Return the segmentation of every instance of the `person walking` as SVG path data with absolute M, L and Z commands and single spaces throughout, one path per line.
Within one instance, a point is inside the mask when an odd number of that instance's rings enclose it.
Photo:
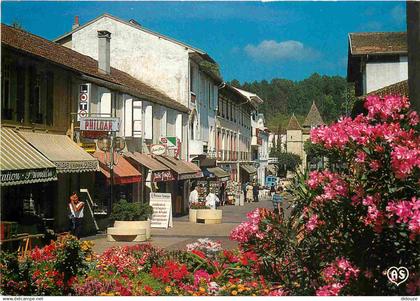
M 276 189 L 275 190 L 275 185 L 273 182 L 270 189 L 270 196 L 271 196 L 275 193 Z
M 283 197 L 282 193 L 283 191 L 282 187 L 278 187 L 277 191 L 273 194 L 272 199 L 274 210 L 274 212 L 278 214 L 282 213 L 282 209 L 281 205 L 283 201 Z
M 73 192 L 70 197 L 69 203 L 70 215 L 69 215 L 71 223 L 71 230 L 70 232 L 80 240 L 82 225 L 84 214 L 84 202 L 81 202 L 76 192 Z
M 248 183 L 246 187 L 246 201 L 247 203 L 251 203 L 253 200 L 253 187 L 252 185 Z
M 194 203 L 197 203 L 199 199 L 199 197 L 197 187 L 198 186 L 194 185 L 192 187 L 192 191 L 190 192 L 189 199 L 189 206 L 191 209 L 191 205 Z
M 253 200 L 254 202 L 258 202 L 259 200 L 259 187 L 257 183 L 255 181 L 253 184 Z

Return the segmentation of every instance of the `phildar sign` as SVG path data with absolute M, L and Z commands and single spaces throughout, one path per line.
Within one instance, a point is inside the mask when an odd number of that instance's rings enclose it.
M 170 193 L 150 193 L 150 204 L 153 208 L 153 212 L 151 220 L 151 228 L 163 228 L 167 229 L 169 227 L 173 227 L 172 216 L 172 199 Z
M 102 132 L 115 132 L 119 131 L 120 122 L 120 118 L 106 117 L 83 117 L 85 118 L 80 118 L 80 131 L 86 131 L 93 132 L 97 131 Z

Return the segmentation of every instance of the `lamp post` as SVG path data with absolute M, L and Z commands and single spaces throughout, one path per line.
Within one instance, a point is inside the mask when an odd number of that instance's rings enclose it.
M 107 210 L 109 214 L 112 210 L 112 206 L 114 201 L 114 166 L 118 164 L 118 159 L 115 163 L 114 157 L 116 152 L 118 152 L 125 148 L 125 140 L 120 137 L 115 137 L 115 132 L 111 132 L 110 136 L 105 136 L 101 138 L 97 141 L 98 148 L 105 152 L 104 163 L 108 166 L 110 173 L 110 201 L 108 202 L 108 206 Z M 109 163 L 107 163 L 106 154 L 108 150 L 110 154 Z

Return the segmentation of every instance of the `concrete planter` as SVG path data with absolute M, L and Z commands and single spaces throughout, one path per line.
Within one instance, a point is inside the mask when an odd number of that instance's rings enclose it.
M 189 209 L 189 222 L 196 223 L 197 221 L 197 209 Z
M 146 238 L 149 239 L 150 239 L 151 235 L 151 226 L 150 228 L 151 221 L 149 220 L 145 221 L 115 221 L 114 223 L 114 227 L 118 228 L 133 229 L 145 229 L 146 231 Z
M 196 214 L 197 222 L 199 222 L 207 224 L 220 224 L 222 221 L 222 210 L 214 209 L 198 209 Z
M 115 221 L 114 227 L 107 228 L 107 241 L 144 241 L 150 238 L 151 234 L 150 229 L 150 220 L 146 221 Z

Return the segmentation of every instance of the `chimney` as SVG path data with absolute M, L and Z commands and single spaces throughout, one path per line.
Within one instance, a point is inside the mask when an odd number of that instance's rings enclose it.
M 72 30 L 73 30 L 79 27 L 80 26 L 79 23 L 79 16 L 75 16 L 74 19 L 74 24 L 72 26 Z
M 110 45 L 111 33 L 107 31 L 103 30 L 102 31 L 98 31 L 98 71 L 101 73 L 110 74 Z

